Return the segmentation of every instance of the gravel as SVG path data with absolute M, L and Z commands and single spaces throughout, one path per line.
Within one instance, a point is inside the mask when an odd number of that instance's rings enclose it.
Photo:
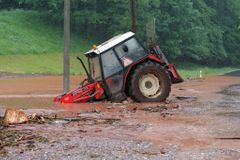
M 7 154 L 9 156 L 2 159 L 14 160 L 19 159 L 19 160 L 36 159 L 40 159 L 44 160 L 51 159 L 69 159 L 73 160 L 84 159 L 106 159 L 110 160 L 123 159 L 133 160 L 152 159 L 168 159 L 166 160 L 176 159 L 176 153 L 179 147 L 175 146 L 169 146 L 162 151 L 158 148 L 154 146 L 151 142 L 135 140 L 124 140 L 107 138 L 93 137 L 87 137 L 89 136 L 83 138 L 79 137 L 75 137 L 68 140 L 63 140 L 55 142 L 51 144 L 44 144 L 40 143 L 36 145 L 36 149 L 35 149 L 21 153 L 18 148 L 16 148 Z

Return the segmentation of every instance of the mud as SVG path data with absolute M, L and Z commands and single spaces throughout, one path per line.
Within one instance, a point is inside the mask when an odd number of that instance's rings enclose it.
M 173 91 L 167 102 L 163 103 L 135 103 L 131 102 L 122 104 L 118 103 L 101 102 L 80 104 L 66 105 L 53 104 L 51 98 L 0 98 L 0 115 L 2 115 L 6 107 L 11 107 L 22 108 L 30 117 L 33 113 L 37 113 L 37 117 L 26 124 L 7 126 L 0 125 L 1 132 L 0 133 L 1 144 L 5 144 L 0 149 L 0 155 L 1 159 L 108 159 L 211 159 L 240 159 L 240 143 L 239 139 L 240 135 L 240 105 L 239 101 L 240 97 L 240 77 L 224 76 L 216 76 L 203 79 L 193 79 L 174 86 Z M 44 88 L 38 88 L 34 86 L 21 91 L 21 85 L 16 84 L 17 88 L 15 92 L 11 87 L 7 92 L 5 89 L 1 95 L 24 94 L 55 94 L 62 89 L 52 87 L 43 92 Z M 47 83 L 47 77 L 36 77 L 32 78 L 27 78 L 27 82 L 43 80 Z M 49 77 L 48 86 L 60 77 Z M 18 83 L 16 80 L 8 82 L 4 80 L 0 80 L 5 85 Z M 21 78 L 17 81 L 24 83 L 26 78 Z M 80 77 L 74 77 L 75 85 Z M 20 141 L 16 146 L 15 143 L 20 137 Z M 13 145 L 7 144 L 14 141 Z M 180 99 L 176 97 L 185 97 Z
M 45 76 L 43 75 L 47 76 L 47 74 L 28 74 L 16 73 L 4 72 L 0 72 L 0 78 L 2 79 L 17 78 L 25 77 L 23 78 L 28 77 L 34 77 Z

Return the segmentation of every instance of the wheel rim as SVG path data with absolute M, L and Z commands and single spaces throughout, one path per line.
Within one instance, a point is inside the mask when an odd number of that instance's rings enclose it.
M 143 75 L 139 80 L 139 88 L 142 94 L 146 97 L 150 98 L 154 98 L 158 97 L 161 93 L 161 86 L 160 81 L 157 76 L 156 76 L 153 74 L 145 74 L 147 75 Z

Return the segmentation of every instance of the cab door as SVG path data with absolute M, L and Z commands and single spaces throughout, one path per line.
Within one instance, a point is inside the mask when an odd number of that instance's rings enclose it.
M 123 91 L 123 67 L 122 65 L 115 54 L 116 53 L 112 50 L 109 50 L 101 55 L 101 59 L 104 81 L 107 87 L 107 96 L 111 99 L 115 98 L 113 97 L 118 97 L 118 95 L 124 94 Z

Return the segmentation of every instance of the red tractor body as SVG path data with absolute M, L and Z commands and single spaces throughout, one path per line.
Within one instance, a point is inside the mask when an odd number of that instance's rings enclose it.
M 177 72 L 173 64 L 170 64 L 167 60 L 165 56 L 161 51 L 159 47 L 153 44 L 147 49 L 144 48 L 135 37 L 134 33 L 130 32 L 117 36 L 85 53 L 88 58 L 89 72 L 86 68 L 80 58 L 78 58 L 82 64 L 88 76 L 88 79 L 81 83 L 77 89 L 56 97 L 53 101 L 63 103 L 87 102 L 106 98 L 111 101 L 122 101 L 128 96 L 140 102 L 153 102 L 165 100 L 169 95 L 172 83 L 178 83 L 183 81 Z

